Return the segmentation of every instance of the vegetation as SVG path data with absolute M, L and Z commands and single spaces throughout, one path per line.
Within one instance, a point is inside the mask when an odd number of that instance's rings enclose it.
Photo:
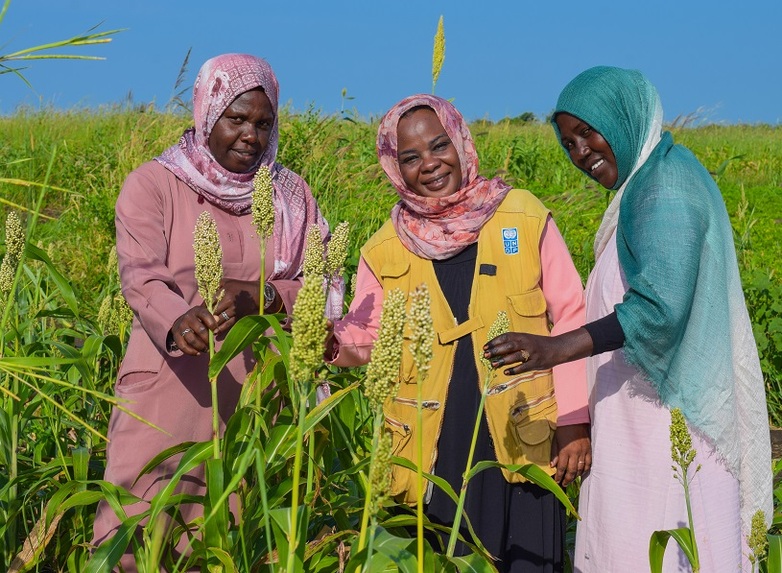
M 128 316 L 123 310 L 113 254 L 113 203 L 128 172 L 176 141 L 190 118 L 149 108 L 113 107 L 97 111 L 20 110 L 0 122 L 0 223 L 11 213 L 19 214 L 27 241 L 8 297 L 1 298 L 0 351 L 0 563 L 12 569 L 87 571 L 91 524 L 98 499 L 127 503 L 128 495 L 102 480 L 107 416 L 114 402 L 112 388 L 127 336 Z M 412 572 L 424 561 L 440 568 L 471 566 L 488 571 L 480 544 L 473 544 L 476 559 L 464 563 L 446 554 L 445 548 L 410 546 L 407 532 L 420 526 L 417 514 L 393 507 L 371 484 L 383 483 L 372 453 L 378 451 L 377 412 L 357 388 L 364 371 L 319 368 L 318 373 L 332 384 L 332 398 L 315 407 L 313 381 L 290 375 L 291 337 L 279 329 L 273 343 L 282 352 L 275 354 L 260 333 L 277 325 L 272 318 L 254 317 L 236 329 L 243 341 L 252 340 L 262 368 L 247 389 L 239 410 L 218 442 L 184 446 L 178 451 L 162 452 L 154 462 L 185 451 L 188 464 L 205 463 L 210 481 L 208 499 L 201 500 L 209 517 L 191 542 L 192 554 L 204 565 L 233 564 L 240 570 L 332 571 L 362 563 L 377 571 L 390 563 Z M 782 127 L 758 125 L 674 128 L 676 140 L 687 144 L 718 179 L 732 220 L 747 299 L 769 389 L 770 422 L 782 426 L 782 283 L 776 269 L 782 248 L 776 239 L 782 205 Z M 305 176 L 331 224 L 348 221 L 351 228 L 344 275 L 355 272 L 359 247 L 381 226 L 396 198 L 378 166 L 375 153 L 376 122 L 346 112 L 336 118 L 311 109 L 297 115 L 282 110 L 280 162 Z M 514 185 L 530 189 L 551 208 L 584 279 L 592 266 L 592 241 L 609 196 L 571 166 L 555 140 L 550 126 L 528 119 L 524 121 L 476 122 L 472 125 L 485 176 L 501 176 Z M 144 515 L 150 524 L 136 550 L 138 564 L 153 572 L 161 559 L 176 568 L 167 538 L 187 525 L 177 521 L 179 499 L 167 490 Z M 235 524 L 227 510 L 228 490 L 241 501 L 244 521 Z M 90 570 L 111 562 L 122 540 L 104 548 Z M 259 392 L 274 379 L 280 384 L 280 394 Z M 16 242 L 2 234 L 4 258 Z

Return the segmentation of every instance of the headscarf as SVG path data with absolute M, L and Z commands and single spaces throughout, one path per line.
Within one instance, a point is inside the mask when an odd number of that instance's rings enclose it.
M 618 178 L 612 189 L 618 189 L 604 215 L 594 243 L 595 258 L 599 257 L 608 242 L 616 226 L 620 202 L 628 182 L 634 173 L 641 168 L 661 139 L 663 112 L 659 96 L 653 85 L 639 71 L 599 66 L 581 73 L 565 87 L 558 100 L 556 110 L 552 117 L 552 125 L 562 146 L 561 135 L 556 120 L 556 113 L 578 108 L 580 115 L 571 113 L 598 131 L 609 143 L 616 159 Z M 590 105 L 584 105 L 583 83 L 588 83 L 592 91 Z M 590 171 L 582 172 L 594 179 Z M 638 111 L 634 113 L 627 113 L 630 109 Z
M 249 213 L 252 202 L 252 180 L 259 166 L 264 165 L 271 168 L 275 216 L 273 237 L 274 245 L 274 270 L 268 279 L 293 278 L 301 272 L 307 230 L 311 224 L 318 224 L 324 239 L 328 236 L 328 224 L 323 217 L 307 184 L 300 176 L 276 162 L 279 138 L 278 115 L 278 101 L 279 85 L 271 66 L 263 59 L 247 54 L 225 54 L 207 60 L 198 72 L 193 91 L 194 126 L 185 131 L 177 144 L 167 149 L 155 159 L 205 199 L 223 209 L 238 215 Z M 211 131 L 224 112 L 239 95 L 258 87 L 262 88 L 270 101 L 274 114 L 274 121 L 267 147 L 256 165 L 247 173 L 235 173 L 227 170 L 218 163 L 209 149 L 208 142 Z
M 380 164 L 399 195 L 400 201 L 392 208 L 391 219 L 398 236 L 407 249 L 424 259 L 439 260 L 453 256 L 477 241 L 480 230 L 492 216 L 512 187 L 498 177 L 490 180 L 478 174 L 478 156 L 468 127 L 462 115 L 450 102 L 432 95 L 419 94 L 405 98 L 390 109 L 382 119 L 378 130 L 377 149 Z M 462 178 L 460 189 L 448 197 L 431 198 L 418 195 L 405 184 L 399 167 L 397 129 L 400 118 L 406 111 L 419 106 L 426 106 L 434 111 L 457 151 L 460 163 Z
M 770 444 L 764 383 L 741 284 L 730 222 L 720 190 L 709 173 L 689 150 L 674 143 L 669 131 L 657 137 L 657 119 L 662 114 L 656 89 L 640 72 L 609 67 L 587 69 L 564 88 L 553 116 L 564 111 L 588 123 L 606 139 L 616 157 L 619 176 L 617 185 L 624 194 L 612 202 L 613 211 L 601 225 L 604 245 L 616 231 L 617 255 L 629 289 L 615 309 L 625 335 L 624 358 L 646 375 L 665 406 L 681 409 L 690 425 L 713 444 L 718 455 L 739 482 L 743 530 L 748 533 L 753 513 L 762 508 L 767 517 L 773 514 Z

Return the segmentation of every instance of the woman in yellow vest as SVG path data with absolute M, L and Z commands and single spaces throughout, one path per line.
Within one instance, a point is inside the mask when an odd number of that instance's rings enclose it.
M 404 350 L 397 395 L 385 404 L 386 426 L 394 435 L 394 454 L 415 460 L 416 432 L 423 432 L 425 470 L 446 479 L 457 492 L 461 486 L 485 374 L 478 362 L 489 331 L 500 310 L 508 313 L 512 330 L 540 334 L 566 332 L 585 323 L 583 288 L 564 241 L 546 208 L 529 192 L 512 188 L 499 178 L 490 180 L 478 175 L 478 158 L 467 124 L 452 104 L 433 95 L 413 95 L 396 104 L 382 119 L 376 144 L 380 163 L 399 196 L 389 221 L 361 248 L 356 294 L 347 316 L 333 325 L 332 363 L 348 367 L 367 363 L 375 340 L 384 294 L 396 288 L 408 294 L 424 282 L 428 286 L 435 337 L 431 367 L 423 383 L 424 413 L 423 428 L 416 428 L 417 379 L 409 352 Z M 495 372 L 485 405 L 474 461 L 491 460 L 515 464 L 536 463 L 564 486 L 590 468 L 591 459 L 584 363 L 574 362 L 518 377 Z M 496 557 L 499 571 L 554 572 L 563 570 L 565 513 L 554 495 L 503 469 L 479 472 L 468 484 L 465 510 L 481 542 Z M 456 505 L 436 487 L 428 488 L 425 513 L 432 522 L 451 526 Z M 398 501 L 416 504 L 415 473 L 394 465 L 392 493 Z

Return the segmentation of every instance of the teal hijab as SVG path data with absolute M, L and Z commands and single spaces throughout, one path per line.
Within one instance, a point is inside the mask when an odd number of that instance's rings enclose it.
M 600 230 L 608 240 L 615 229 L 618 258 L 629 289 L 615 309 L 625 336 L 624 359 L 644 373 L 666 406 L 680 408 L 691 425 L 714 444 L 720 458 L 741 483 L 742 521 L 748 525 L 755 510 L 771 511 L 770 445 L 764 384 L 741 285 L 730 222 L 720 190 L 707 170 L 688 149 L 674 143 L 669 131 L 659 136 L 653 116 L 662 112 L 657 91 L 639 71 L 603 66 L 586 70 L 571 81 L 560 94 L 552 121 L 558 137 L 555 115 L 566 112 L 589 124 L 607 140 L 616 158 L 618 174 L 614 212 L 610 206 Z M 596 243 L 597 257 L 602 250 Z

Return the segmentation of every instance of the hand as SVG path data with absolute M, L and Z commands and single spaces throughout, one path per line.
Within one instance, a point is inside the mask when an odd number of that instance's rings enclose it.
M 559 364 L 586 357 L 591 354 L 593 346 L 591 337 L 585 329 L 582 328 L 556 336 L 544 336 L 515 332 L 508 332 L 493 339 L 484 345 L 484 357 L 488 359 L 494 368 L 518 364 L 502 371 L 507 375 L 514 375 L 535 370 L 547 370 Z
M 221 285 L 224 294 L 214 309 L 214 318 L 217 324 L 214 330 L 216 335 L 225 333 L 242 317 L 254 314 L 259 314 L 259 307 L 260 287 L 258 281 L 247 281 L 224 279 Z
M 590 470 L 592 464 L 591 441 L 589 435 L 589 424 L 577 424 L 565 426 L 557 426 L 552 444 L 551 461 L 550 466 L 556 468 L 554 480 L 564 488 L 574 480 Z
M 203 352 L 207 352 L 209 347 L 208 331 L 217 328 L 217 320 L 207 309 L 203 304 L 192 308 L 175 320 L 170 332 L 176 346 L 184 353 L 193 356 L 197 356 Z
M 327 361 L 334 358 L 334 323 L 331 319 L 327 319 L 326 326 L 326 330 L 325 351 L 324 356 Z

